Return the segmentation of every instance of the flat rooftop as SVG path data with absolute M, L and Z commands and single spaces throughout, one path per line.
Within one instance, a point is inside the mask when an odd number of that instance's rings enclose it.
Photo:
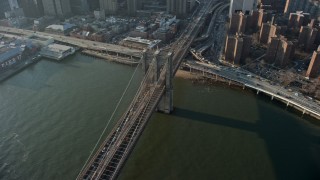
M 2 47 L 0 50 L 0 63 L 1 63 L 21 53 L 22 52 L 20 48 L 20 47 L 11 48 L 7 47 Z
M 50 44 L 49 46 L 48 44 L 48 49 L 50 49 L 50 50 L 59 52 L 62 51 L 66 51 L 72 48 L 73 47 L 57 44 Z
M 161 40 L 153 40 L 143 39 L 139 37 L 126 37 L 126 38 L 122 40 L 127 41 L 137 43 L 148 45 L 150 45 L 161 42 Z
M 8 47 L 4 45 L 0 45 L 0 55 L 10 50 L 11 48 Z

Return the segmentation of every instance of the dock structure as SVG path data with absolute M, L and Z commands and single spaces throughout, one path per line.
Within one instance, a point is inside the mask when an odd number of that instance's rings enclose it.
M 75 48 L 68 46 L 57 44 L 53 43 L 53 44 L 48 45 L 42 48 L 40 52 L 40 55 L 47 58 L 57 60 L 59 61 L 65 58 L 70 55 L 74 54 L 75 52 Z
M 94 57 L 102 59 L 113 62 L 115 62 L 128 65 L 138 65 L 140 63 L 138 58 L 138 61 L 136 58 L 128 57 L 124 57 L 120 56 L 112 55 L 106 53 L 102 53 L 98 51 L 90 50 L 86 49 L 88 50 L 83 50 L 81 53 L 85 55 Z

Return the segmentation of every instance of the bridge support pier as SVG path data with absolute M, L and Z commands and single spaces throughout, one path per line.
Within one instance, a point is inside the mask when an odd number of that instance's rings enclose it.
M 173 75 L 173 71 L 172 56 L 173 56 L 172 52 L 169 52 L 168 55 L 166 71 L 165 80 L 165 91 L 158 105 L 158 111 L 168 114 L 172 112 L 173 110 L 173 87 L 172 83 Z
M 243 91 L 245 89 L 245 85 L 243 85 Z
M 141 61 L 142 65 L 142 68 L 145 75 L 148 69 L 147 57 L 146 56 L 147 51 L 148 50 L 144 49 L 143 52 L 141 59 L 142 63 Z
M 288 107 L 290 103 L 288 101 L 287 103 L 287 107 Z
M 275 99 L 274 98 L 273 94 L 271 97 L 271 100 Z
M 260 91 L 258 89 L 257 91 L 257 95 L 258 95 Z

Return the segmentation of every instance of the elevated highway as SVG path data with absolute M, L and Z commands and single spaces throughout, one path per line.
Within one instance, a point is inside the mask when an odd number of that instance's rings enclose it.
M 212 16 L 209 24 L 204 34 L 201 35 L 201 37 L 195 39 L 195 42 L 207 40 L 212 32 L 213 28 L 215 24 L 216 18 L 217 20 L 217 15 L 219 15 L 223 9 L 224 10 L 227 6 L 228 8 L 229 4 L 224 4 L 223 2 L 219 2 L 221 3 L 218 3 L 213 7 L 212 8 L 209 12 L 210 13 L 212 13 Z
M 116 55 L 120 55 L 128 57 L 136 58 L 140 58 L 142 54 L 142 51 L 140 50 L 133 49 L 122 46 L 111 44 L 80 39 L 67 36 L 60 35 L 42 32 L 36 32 L 28 30 L 13 28 L 6 27 L 0 26 L 0 32 L 11 34 L 14 34 L 28 36 L 34 35 L 47 36 L 54 38 L 55 41 L 57 41 L 73 45 L 81 48 L 94 50 L 103 51 L 107 53 L 111 53 Z
M 198 62 L 189 62 L 182 65 L 193 70 L 193 71 L 197 71 L 205 75 L 210 75 L 210 77 L 214 79 L 218 76 L 230 81 L 240 84 L 245 88 L 246 87 L 256 90 L 257 94 L 262 93 L 268 95 L 273 99 L 277 99 L 283 101 L 288 106 L 292 106 L 300 110 L 304 114 L 308 114 L 316 118 L 320 119 L 320 105 L 313 101 L 300 95 L 296 96 L 293 92 L 290 92 L 283 88 L 279 86 L 273 85 L 268 82 L 268 80 L 261 78 L 257 79 L 256 76 L 248 72 L 237 69 L 221 66 L 204 63 Z
M 195 49 L 190 51 L 192 55 L 196 57 L 197 59 L 205 59 L 201 56 L 203 56 L 203 53 L 213 46 L 214 46 L 214 40 L 215 40 L 214 36 L 216 32 L 213 29 L 214 25 L 215 25 L 218 18 L 224 10 L 226 10 L 229 6 L 229 4 L 220 3 L 216 5 L 215 5 L 213 9 L 212 10 L 213 14 L 211 20 L 211 21 L 207 30 L 201 37 L 196 39 L 195 42 L 198 42 L 203 41 L 203 43 L 200 43 Z M 200 60 L 202 61 L 204 60 Z

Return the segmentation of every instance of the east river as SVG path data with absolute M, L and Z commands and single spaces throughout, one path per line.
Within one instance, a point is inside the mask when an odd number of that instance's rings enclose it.
M 320 180 L 320 126 L 315 123 L 287 110 L 284 106 L 278 104 L 266 98 L 247 91 L 231 89 L 223 86 L 213 86 L 197 84 L 177 77 L 174 81 L 174 103 L 175 111 L 170 115 L 154 113 L 148 124 L 121 172 L 119 179 L 124 180 L 141 179 L 145 180 L 166 179 L 204 179 L 227 180 L 231 179 L 244 180 L 271 180 L 275 179 L 286 180 Z M 111 63 L 78 54 L 60 62 L 43 60 L 5 81 L 0 84 L 0 179 L 9 180 L 13 179 L 34 180 L 63 180 L 75 179 L 108 121 L 134 71 L 134 67 Z M 140 69 L 136 75 L 115 116 L 110 122 L 104 137 L 108 134 L 122 112 L 126 109 L 139 85 L 143 75 Z

